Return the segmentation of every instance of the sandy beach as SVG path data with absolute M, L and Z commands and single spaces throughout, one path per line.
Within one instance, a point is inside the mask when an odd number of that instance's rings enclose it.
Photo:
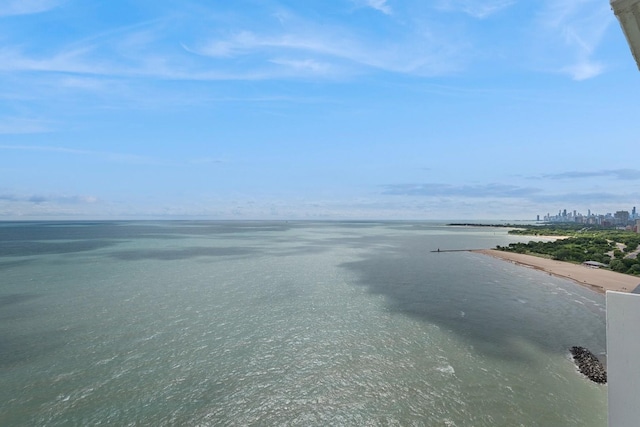
M 640 277 L 636 277 L 607 270 L 597 269 L 565 262 L 547 259 L 535 256 L 501 251 L 490 249 L 478 250 L 472 252 L 480 253 L 528 267 L 537 269 L 559 277 L 570 279 L 577 283 L 590 288 L 597 292 L 604 293 L 608 290 L 623 292 L 631 292 L 640 286 Z

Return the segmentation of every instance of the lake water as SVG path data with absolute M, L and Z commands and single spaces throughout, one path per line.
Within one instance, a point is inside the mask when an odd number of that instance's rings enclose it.
M 607 388 L 583 378 L 569 358 L 569 347 L 580 344 L 598 354 L 605 352 L 605 296 L 550 275 L 471 252 L 431 253 L 437 249 L 487 248 L 518 241 L 501 228 L 455 228 L 432 222 L 0 222 L 0 426 L 146 425 L 153 426 L 287 426 L 363 425 L 488 426 L 606 426 Z

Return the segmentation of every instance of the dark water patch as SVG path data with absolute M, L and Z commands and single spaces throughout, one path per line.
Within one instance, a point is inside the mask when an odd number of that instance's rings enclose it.
M 100 249 L 116 245 L 118 241 L 100 240 L 88 240 L 84 239 L 64 242 L 54 242 L 32 241 L 27 240 L 19 241 L 0 241 L 0 257 L 31 256 L 54 254 L 61 254 L 82 252 Z
M 335 228 L 342 229 L 368 229 L 378 227 L 386 227 L 390 226 L 388 222 L 373 221 L 341 221 L 339 222 L 330 222 L 312 223 L 300 222 L 299 225 L 304 227 L 308 227 L 316 229 L 320 226 L 326 226 L 324 227 L 335 229 Z
M 309 246 L 322 247 L 329 249 L 334 249 L 338 247 L 367 250 L 384 250 L 384 248 L 394 245 L 393 238 L 386 236 L 383 237 L 374 235 L 368 236 L 364 236 L 360 234 L 352 233 L 346 233 L 338 237 L 329 237 L 322 239 L 317 238 L 306 241 L 301 241 L 297 238 L 296 242 L 302 242 Z
M 318 255 L 324 253 L 329 252 L 330 249 L 326 246 L 318 245 L 302 245 L 292 249 L 280 251 L 271 251 L 267 254 L 274 256 L 282 257 L 297 256 L 314 255 Z
M 22 303 L 39 297 L 39 295 L 27 293 L 18 293 L 16 294 L 12 294 L 0 296 L 0 308 L 4 308 L 7 306 L 9 306 Z
M 356 273 L 360 283 L 372 293 L 384 296 L 391 310 L 441 327 L 473 343 L 475 349 L 493 357 L 508 359 L 525 359 L 529 356 L 518 347 L 525 342 L 550 352 L 565 354 L 567 348 L 577 341 L 599 347 L 604 336 L 604 319 L 593 315 L 589 307 L 573 302 L 572 297 L 553 296 L 536 281 L 548 280 L 547 275 L 475 254 L 463 252 L 447 254 L 430 253 L 424 239 L 410 237 L 383 251 L 372 251 L 364 260 L 341 264 L 346 268 Z
M 12 331 L 8 331 L 4 328 L 0 330 L 0 369 L 5 369 L 13 367 L 20 364 L 27 364 L 32 363 L 35 358 L 45 358 L 65 345 L 65 331 L 57 330 L 44 330 L 36 332 L 22 334 L 18 334 Z
M 285 222 L 217 221 L 115 221 L 93 222 L 74 222 L 60 221 L 58 222 L 10 222 L 0 223 L 0 242 L 23 241 L 72 240 L 86 239 L 90 240 L 101 239 L 178 239 L 190 236 L 209 236 L 254 233 L 281 233 L 290 229 L 294 226 Z
M 394 222 L 389 225 L 388 228 L 396 230 L 409 231 L 433 231 L 436 229 L 450 230 L 446 225 L 446 224 L 438 222 Z
M 0 296 L 0 369 L 9 368 L 18 364 L 26 364 L 39 357 L 46 357 L 49 353 L 57 350 L 65 344 L 64 339 L 65 331 L 40 328 L 36 331 L 28 329 L 19 329 L 12 326 L 21 324 L 27 319 L 31 320 L 40 317 L 42 308 L 39 303 L 34 303 L 35 300 L 40 299 L 42 295 L 30 293 L 14 293 Z
M 2 223 L 0 226 L 0 241 L 5 242 L 15 241 L 19 242 L 24 241 L 70 240 L 108 238 L 112 237 L 113 230 L 118 227 L 116 222 L 71 222 L 61 221 L 59 222 L 22 222 Z
M 0 297 L 0 338 L 3 333 L 6 333 L 2 329 L 14 321 L 22 321 L 25 319 L 33 319 L 40 315 L 41 308 L 38 307 L 38 301 L 43 295 L 32 293 L 14 293 L 12 294 L 4 295 Z
M 274 243 L 283 244 L 290 246 L 282 251 L 274 246 L 274 249 L 264 249 L 270 255 L 283 257 L 290 256 L 328 253 L 338 248 L 344 248 L 368 251 L 374 249 L 380 252 L 384 250 L 388 243 L 385 239 L 378 236 L 363 236 L 359 234 L 346 233 L 340 237 L 314 238 L 302 238 L 298 237 L 282 239 L 274 239 Z
M 30 259 L 21 259 L 23 260 L 19 260 L 0 262 L 0 271 L 3 270 L 9 270 L 13 268 L 20 267 L 30 264 L 34 261 Z
M 251 255 L 260 252 L 259 250 L 248 248 L 228 247 L 224 248 L 216 247 L 193 247 L 189 248 L 163 249 L 151 249 L 131 250 L 114 252 L 108 255 L 116 259 L 126 261 L 149 260 L 181 260 L 199 257 L 220 257 L 243 256 Z
M 168 236 L 173 235 L 199 237 L 211 237 L 219 235 L 239 235 L 251 233 L 274 233 L 278 234 L 293 228 L 288 223 L 275 221 L 274 222 L 264 221 L 164 221 L 156 223 L 134 223 L 124 224 L 123 228 L 126 228 L 129 232 L 133 228 L 142 226 L 147 227 L 147 233 L 143 235 L 134 235 L 134 237 L 146 237 L 150 228 L 159 236 L 163 235 Z

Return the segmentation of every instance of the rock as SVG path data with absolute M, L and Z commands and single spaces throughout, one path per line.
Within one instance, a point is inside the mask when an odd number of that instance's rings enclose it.
M 597 357 L 584 347 L 573 346 L 570 350 L 574 360 L 581 373 L 594 382 L 603 384 L 607 382 L 607 374 L 603 365 Z

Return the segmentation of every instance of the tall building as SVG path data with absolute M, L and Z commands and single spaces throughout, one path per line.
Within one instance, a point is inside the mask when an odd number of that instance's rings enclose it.
M 616 224 L 621 225 L 625 225 L 628 223 L 630 216 L 628 211 L 618 211 L 614 213 L 615 222 Z

